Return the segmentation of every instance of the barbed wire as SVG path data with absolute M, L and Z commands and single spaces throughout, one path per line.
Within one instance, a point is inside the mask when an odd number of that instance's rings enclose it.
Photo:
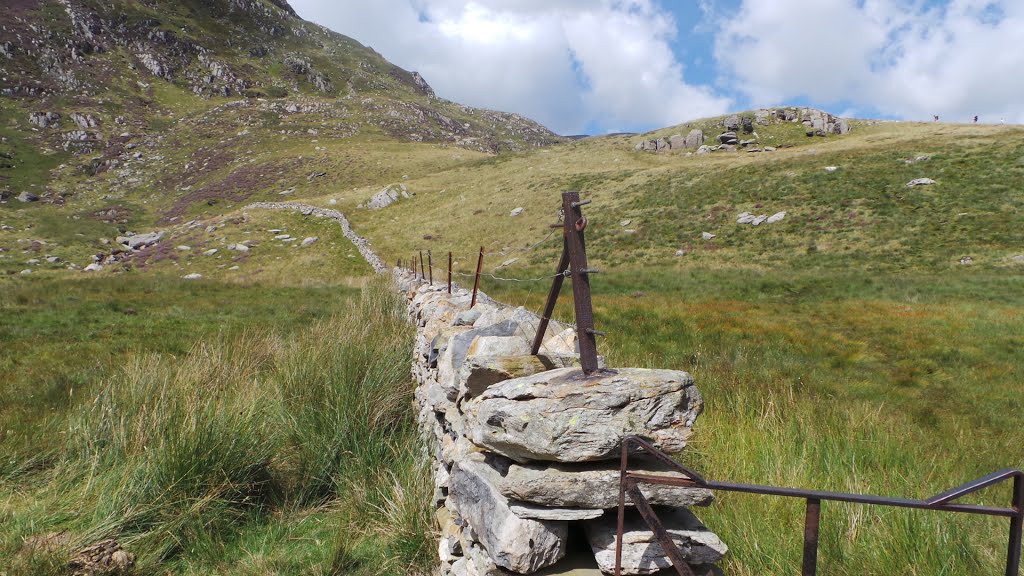
M 535 278 L 529 278 L 525 279 L 519 278 L 509 278 L 499 277 L 490 273 L 481 273 L 480 276 L 489 278 L 496 281 L 515 282 L 537 282 L 551 280 L 560 276 L 565 277 L 569 277 L 572 273 L 568 270 L 561 273 L 543 276 Z M 457 276 L 467 278 L 475 278 L 476 274 L 469 274 L 453 271 L 452 272 L 453 276 Z M 437 268 L 431 267 L 433 269 Z

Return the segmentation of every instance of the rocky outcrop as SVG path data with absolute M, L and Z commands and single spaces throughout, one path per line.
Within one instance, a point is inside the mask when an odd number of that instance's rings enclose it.
M 849 120 L 837 117 L 818 109 L 790 107 L 777 109 L 759 109 L 750 114 L 739 115 L 735 114 L 724 117 L 718 125 L 722 130 L 717 138 L 719 145 L 705 147 L 704 136 L 702 130 L 694 129 L 684 138 L 679 133 L 666 139 L 652 139 L 641 141 L 634 146 L 635 150 L 653 152 L 695 150 L 699 153 L 707 153 L 719 151 L 733 151 L 743 148 L 750 152 L 760 152 L 775 151 L 772 147 L 752 148 L 758 141 L 755 125 L 765 126 L 784 123 L 802 123 L 806 127 L 808 136 L 846 135 L 851 129 Z M 740 139 L 740 134 L 752 136 Z
M 328 76 L 324 73 L 314 68 L 312 64 L 306 59 L 292 53 L 284 58 L 283 63 L 286 68 L 295 75 L 303 77 L 319 91 L 325 93 L 333 90 L 333 86 Z
M 503 306 L 480 293 L 476 307 L 470 308 L 471 293 L 455 285 L 450 295 L 445 287 L 428 285 L 411 272 L 395 271 L 396 282 L 409 298 L 409 314 L 418 327 L 412 367 L 419 423 L 434 460 L 435 500 L 440 538 L 438 549 L 442 574 L 529 574 L 556 564 L 565 554 L 567 536 L 574 526 L 587 527 L 598 566 L 608 572 L 602 523 L 617 508 L 619 485 L 618 457 L 623 436 L 638 433 L 670 453 L 683 450 L 703 403 L 690 375 L 678 371 L 603 367 L 589 376 L 579 370 L 574 329 L 552 322 L 537 356 L 529 353 L 540 319 L 526 309 Z M 713 534 L 695 523 L 693 515 L 673 512 L 710 503 L 712 496 L 708 489 L 644 486 L 644 493 L 652 503 L 670 508 L 665 521 L 689 563 L 705 564 L 726 551 Z M 639 575 L 646 566 L 667 565 L 667 555 L 651 545 L 640 526 L 628 535 L 627 573 Z M 645 460 L 634 467 L 658 475 L 682 476 L 660 464 Z
M 29 121 L 32 125 L 41 129 L 56 127 L 59 123 L 62 117 L 61 113 L 49 112 L 34 112 L 29 115 Z
M 782 221 L 785 217 L 787 213 L 784 211 L 780 211 L 770 216 L 762 214 L 763 215 L 755 215 L 749 212 L 744 212 L 737 216 L 736 223 L 743 225 L 748 224 L 754 226 L 759 226 L 762 224 L 773 224 Z

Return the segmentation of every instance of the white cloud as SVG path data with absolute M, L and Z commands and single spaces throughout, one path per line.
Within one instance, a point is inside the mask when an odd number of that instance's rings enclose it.
M 683 66 L 670 49 L 677 28 L 671 17 L 648 0 L 520 0 L 514 3 L 500 0 L 379 0 L 370 1 L 293 0 L 292 4 L 302 16 L 368 44 L 400 67 L 420 71 L 440 96 L 466 104 L 522 113 L 561 133 L 579 133 L 592 124 L 608 129 L 653 128 L 726 111 L 731 103 L 705 88 L 685 83 Z
M 820 105 L 837 104 L 873 109 L 884 114 L 911 119 L 928 119 L 934 114 L 962 122 L 977 113 L 989 122 L 1004 117 L 1009 121 L 1024 122 L 1024 108 L 1019 104 L 1024 88 L 1024 51 L 1018 49 L 1024 28 L 1024 3 L 1017 0 L 949 0 L 944 2 L 916 0 L 772 0 L 744 0 L 737 13 L 722 21 L 715 54 L 727 73 L 724 82 L 735 85 L 756 105 L 772 105 L 803 97 Z

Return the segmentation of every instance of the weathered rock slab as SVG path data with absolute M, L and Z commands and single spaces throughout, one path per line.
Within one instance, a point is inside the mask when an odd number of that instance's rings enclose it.
M 571 356 L 521 355 L 469 355 L 461 366 L 459 376 L 459 400 L 464 401 L 480 395 L 489 387 L 502 381 L 536 374 L 556 368 L 570 367 L 577 363 L 576 358 Z M 476 339 L 471 350 L 483 341 L 490 340 L 506 340 L 518 342 L 515 338 L 485 337 Z M 517 347 L 513 352 L 521 352 Z
M 671 453 L 683 450 L 691 433 L 692 426 L 703 407 L 703 401 L 689 374 L 679 371 L 630 368 L 616 371 L 603 370 L 587 378 L 575 368 L 563 368 L 496 384 L 462 407 L 466 417 L 466 433 L 474 443 L 520 462 L 535 461 L 582 462 L 616 458 L 623 437 L 641 434 L 662 450 Z
M 511 464 L 502 476 L 498 485 L 503 494 L 509 498 L 546 506 L 603 509 L 618 507 L 619 479 L 618 462 L 601 462 L 597 463 L 551 463 Z M 650 503 L 671 506 L 705 506 L 712 502 L 713 494 L 710 490 L 699 488 L 685 488 L 643 484 L 641 490 Z M 655 461 L 644 459 L 631 459 L 630 470 L 642 474 L 681 478 L 685 476 Z M 632 504 L 627 494 L 627 504 Z
M 714 533 L 710 531 L 690 512 L 683 508 L 656 508 L 659 518 L 683 557 L 690 564 L 700 565 L 713 563 L 721 559 L 729 549 Z M 641 575 L 652 574 L 671 566 L 671 562 L 652 531 L 635 511 L 629 510 L 625 519 L 622 553 L 622 574 Z M 584 525 L 588 540 L 601 570 L 606 573 L 614 573 L 615 563 L 617 516 L 613 510 L 598 519 L 586 521 Z
M 566 522 L 536 520 L 520 518 L 510 509 L 508 500 L 498 491 L 494 484 L 495 470 L 485 463 L 470 459 L 454 463 L 449 481 L 449 502 L 454 504 L 460 516 L 465 519 L 496 565 L 521 574 L 528 574 L 555 563 L 565 555 L 568 527 Z

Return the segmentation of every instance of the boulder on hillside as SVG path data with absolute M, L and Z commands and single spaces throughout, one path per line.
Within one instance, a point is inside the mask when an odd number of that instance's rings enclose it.
M 366 204 L 366 208 L 372 210 L 376 210 L 384 208 L 399 200 L 401 198 L 410 198 L 414 196 L 414 193 L 410 192 L 405 184 L 391 184 L 373 196 L 370 201 Z
M 697 128 L 689 132 L 685 140 L 685 147 L 689 149 L 697 149 L 704 145 L 705 138 L 703 132 Z
M 127 247 L 132 250 L 137 250 L 158 243 L 166 234 L 162 231 L 141 234 L 137 234 L 126 236 L 120 236 L 116 238 L 116 242 Z
M 727 117 L 723 122 L 723 126 L 726 131 L 731 131 L 735 132 L 741 129 L 741 122 L 739 116 L 734 114 Z
M 29 121 L 32 125 L 43 129 L 55 126 L 58 124 L 62 117 L 60 113 L 50 112 L 32 112 L 29 116 Z
M 675 150 L 682 149 L 686 147 L 686 142 L 685 138 L 678 134 L 674 134 L 668 139 L 670 149 Z

